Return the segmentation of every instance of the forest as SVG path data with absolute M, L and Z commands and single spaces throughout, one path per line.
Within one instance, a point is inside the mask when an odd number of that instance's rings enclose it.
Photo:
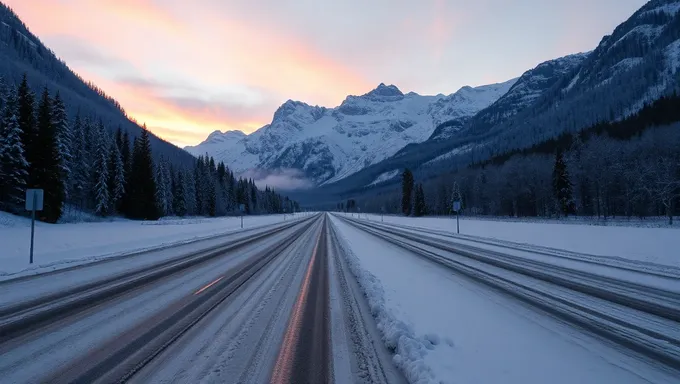
M 528 148 L 511 152 L 471 166 L 422 180 L 415 184 L 409 170 L 403 171 L 401 188 L 362 199 L 357 204 L 364 211 L 414 215 L 447 215 L 452 213 L 452 201 L 457 198 L 462 200 L 463 214 L 522 217 L 556 217 L 574 215 L 604 218 L 666 216 L 672 225 L 673 216 L 680 214 L 680 111 L 680 96 L 673 94 L 644 107 L 640 112 L 620 121 L 598 123 L 579 133 L 566 133 Z M 416 199 L 421 183 L 425 202 L 424 210 Z
M 56 223 L 65 215 L 72 218 L 84 213 L 91 213 L 100 216 L 122 216 L 133 219 L 155 220 L 164 216 L 218 216 L 240 214 L 242 206 L 245 214 L 281 213 L 300 209 L 298 204 L 267 187 L 263 190 L 259 189 L 252 180 L 237 178 L 229 168 L 208 156 L 200 156 L 191 167 L 176 166 L 161 156 L 156 160 L 152 153 L 149 132 L 144 128 L 140 135 L 131 140 L 128 132 L 119 127 L 115 130 L 105 125 L 100 116 L 77 113 L 73 119 L 69 119 L 64 102 L 57 91 L 53 96 L 46 87 L 39 96 L 32 91 L 25 74 L 18 88 L 0 78 L 0 210 L 24 215 L 25 189 L 30 188 L 44 188 L 44 210 L 37 213 L 40 220 Z

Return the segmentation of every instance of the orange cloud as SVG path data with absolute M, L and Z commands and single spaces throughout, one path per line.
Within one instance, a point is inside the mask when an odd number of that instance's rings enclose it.
M 113 58 L 108 68 L 95 68 L 74 58 L 62 57 L 76 71 L 99 86 L 119 101 L 129 114 L 138 121 L 146 123 L 154 133 L 178 144 L 195 144 L 214 130 L 238 129 L 249 132 L 269 122 L 277 104 L 291 98 L 315 102 L 325 105 L 336 105 L 348 94 L 364 93 L 371 86 L 355 73 L 325 57 L 302 41 L 267 29 L 266 25 L 251 25 L 203 7 L 192 6 L 188 9 L 175 8 L 171 5 L 161 7 L 149 0 L 74 0 L 67 2 L 42 0 L 8 0 L 9 4 L 36 34 L 49 44 L 51 38 L 62 36 L 75 36 Z M 186 108 L 171 102 L 156 90 L 139 85 L 124 84 L 118 81 L 121 71 L 134 71 L 136 77 L 152 79 L 170 79 L 206 88 L 205 93 L 215 93 L 245 86 L 265 90 L 267 111 L 252 112 L 250 116 L 230 116 L 227 112 L 208 106 Z M 116 67 L 115 61 L 128 62 L 127 68 Z M 183 10 L 188 17 L 177 17 Z M 59 55 L 59 46 L 51 48 Z

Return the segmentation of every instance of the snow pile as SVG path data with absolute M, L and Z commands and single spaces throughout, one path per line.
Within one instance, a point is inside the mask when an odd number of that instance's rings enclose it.
M 435 349 L 433 348 L 441 342 L 438 335 L 428 334 L 418 338 L 412 326 L 402 321 L 386 306 L 384 289 L 379 279 L 369 271 L 362 268 L 360 260 L 347 245 L 348 240 L 341 232 L 335 231 L 340 239 L 339 246 L 345 256 L 352 273 L 356 278 L 366 297 L 373 316 L 376 321 L 377 327 L 381 333 L 385 344 L 394 353 L 393 360 L 396 366 L 402 371 L 409 382 L 421 384 L 433 382 L 435 377 L 430 367 L 425 363 L 424 358 L 429 350 Z

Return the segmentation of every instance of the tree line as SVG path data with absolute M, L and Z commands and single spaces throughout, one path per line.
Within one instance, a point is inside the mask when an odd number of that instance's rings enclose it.
M 674 216 L 680 213 L 680 97 L 673 95 L 659 100 L 626 119 L 610 123 L 601 122 L 579 133 L 567 133 L 524 150 L 512 152 L 475 165 L 441 174 L 414 184 L 414 176 L 408 169 L 403 172 L 401 189 L 364 198 L 359 203 L 363 211 L 377 212 L 384 210 L 390 213 L 417 216 L 421 214 L 418 192 L 422 184 L 424 197 L 424 209 L 427 214 L 440 215 L 451 214 L 454 196 L 461 200 L 465 212 L 472 215 L 557 217 L 571 215 L 592 216 L 600 218 L 666 216 L 671 225 Z
M 167 159 L 153 160 L 149 133 L 145 127 L 138 137 L 131 138 L 127 131 L 120 129 L 110 130 L 101 118 L 76 114 L 72 120 L 67 116 L 66 107 L 58 92 L 53 95 L 45 87 L 38 97 L 30 88 L 25 75 L 18 87 L 7 86 L 0 77 L 0 210 L 21 214 L 24 210 L 26 188 L 40 188 L 44 190 L 44 210 L 38 213 L 40 220 L 56 223 L 66 211 L 93 213 L 100 216 L 120 215 L 133 219 L 154 220 L 168 215 L 184 216 L 188 215 L 219 216 L 240 213 L 242 208 L 245 214 L 277 213 L 299 209 L 299 205 L 267 187 L 263 190 L 258 189 L 253 180 L 238 178 L 223 162 L 217 163 L 211 156 L 200 156 L 191 168 L 174 166 Z

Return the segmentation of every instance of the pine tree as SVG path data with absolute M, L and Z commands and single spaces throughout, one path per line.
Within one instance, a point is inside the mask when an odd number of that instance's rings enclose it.
M 107 131 L 102 122 L 100 121 L 93 135 L 93 140 L 96 144 L 96 149 L 93 154 L 95 156 L 94 169 L 94 181 L 93 179 L 94 191 L 95 213 L 101 216 L 105 216 L 109 214 L 113 207 L 110 191 L 109 180 L 110 182 L 109 171 L 109 143 Z
M 414 216 L 418 217 L 423 216 L 427 213 L 427 209 L 426 205 L 424 192 L 422 184 L 418 184 L 415 188 L 414 205 Z
M 195 185 L 194 172 L 190 170 L 186 170 L 184 174 L 184 188 L 185 194 L 184 198 L 186 210 L 188 215 L 197 215 L 196 202 L 196 194 Z
M 21 140 L 23 144 L 25 152 L 25 157 L 29 165 L 29 178 L 28 182 L 30 186 L 35 186 L 34 177 L 34 167 L 36 152 L 34 148 L 37 135 L 37 130 L 34 112 L 35 106 L 35 96 L 28 85 L 26 73 L 24 75 L 17 91 L 18 115 L 18 122 L 22 133 Z
M 187 214 L 185 185 L 184 174 L 183 170 L 179 170 L 175 178 L 173 178 L 173 210 L 175 214 L 181 217 L 185 216 Z
M 86 133 L 86 124 L 82 120 L 79 111 L 74 120 L 72 127 L 73 136 L 72 167 L 71 184 L 70 188 L 71 194 L 70 199 L 72 203 L 76 204 L 81 209 L 87 208 L 87 198 L 89 193 L 90 169 L 90 157 L 87 150 L 88 146 L 89 134 Z
M 129 211 L 130 187 L 131 168 L 132 160 L 132 152 L 130 148 L 130 142 L 129 135 L 126 130 L 121 136 L 119 147 L 123 164 L 124 182 L 124 193 L 119 205 L 119 212 L 127 216 Z
M 21 141 L 21 137 L 23 132 L 18 122 L 17 113 L 17 103 L 15 91 L 9 89 L 7 97 L 4 103 L 4 109 L 2 119 L 2 136 L 0 136 L 0 209 L 12 212 L 19 212 L 24 202 L 25 191 L 28 175 L 28 163 L 25 158 L 23 145 Z
M 412 172 L 408 168 L 403 171 L 402 177 L 402 212 L 405 216 L 409 216 L 412 211 L 412 204 L 411 204 L 413 196 L 414 180 Z
M 135 219 L 157 220 L 160 216 L 157 208 L 156 195 L 156 184 L 154 176 L 154 166 L 152 158 L 151 147 L 149 135 L 145 125 L 140 136 L 136 139 L 133 148 L 130 184 L 130 204 L 128 216 Z
M 120 213 L 120 205 L 125 193 L 125 180 L 124 167 L 121 153 L 119 149 L 119 144 L 121 141 L 117 139 L 111 141 L 110 148 L 108 165 L 109 177 L 108 183 L 109 189 L 109 193 L 111 206 L 111 210 L 118 210 Z
M 173 174 L 172 165 L 166 161 L 166 162 L 163 168 L 163 179 L 165 191 L 165 199 L 167 207 L 166 215 L 174 215 L 173 202 L 174 190 L 172 187 L 172 183 L 174 178 Z
M 30 178 L 34 187 L 44 189 L 44 206 L 41 216 L 45 221 L 55 223 L 61 217 L 64 200 L 64 183 L 62 179 L 62 161 L 59 150 L 56 130 L 53 124 L 52 115 L 52 104 L 48 89 L 44 88 L 38 108 L 37 121 L 37 135 L 32 146 L 34 152 L 34 161 L 31 165 L 32 174 Z
M 171 202 L 167 200 L 168 193 L 166 189 L 165 174 L 165 162 L 161 159 L 157 164 L 156 168 L 155 179 L 157 188 L 156 189 L 156 201 L 158 205 L 158 211 L 159 215 L 164 216 L 169 214 L 170 210 L 170 206 Z
M 72 167 L 73 157 L 72 155 L 73 139 L 71 127 L 69 124 L 64 104 L 58 92 L 57 92 L 53 101 L 52 110 L 52 123 L 56 132 L 57 146 L 61 162 L 60 165 L 61 178 L 63 183 L 64 195 L 66 199 L 70 196 L 70 188 L 72 184 Z
M 575 213 L 575 205 L 572 192 L 572 185 L 564 158 L 562 152 L 558 151 L 555 157 L 555 163 L 553 171 L 553 190 L 555 198 L 557 202 L 559 212 L 566 216 Z
M 95 153 L 97 157 L 95 162 L 96 180 L 94 187 L 95 211 L 96 215 L 105 216 L 110 212 L 111 206 L 111 199 L 109 192 L 108 179 L 109 181 L 107 152 L 104 151 Z

